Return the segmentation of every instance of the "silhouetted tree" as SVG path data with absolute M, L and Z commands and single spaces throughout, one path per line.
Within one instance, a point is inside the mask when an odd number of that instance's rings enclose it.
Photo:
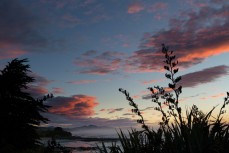
M 24 90 L 29 88 L 28 84 L 35 81 L 33 77 L 29 76 L 28 72 L 32 72 L 28 69 L 31 67 L 27 64 L 24 64 L 29 61 L 26 59 L 18 60 L 20 59 L 15 59 L 10 62 L 6 66 L 0 73 L 0 123 L 1 121 L 0 130 L 1 134 L 0 139 L 0 152 L 9 152 L 15 150 L 19 151 L 27 148 L 31 148 L 39 144 L 39 137 L 36 132 L 36 127 L 42 122 L 47 123 L 48 119 L 42 116 L 39 112 L 45 112 L 48 110 L 49 106 L 42 104 L 47 98 L 47 96 L 41 99 L 35 99 L 28 93 Z

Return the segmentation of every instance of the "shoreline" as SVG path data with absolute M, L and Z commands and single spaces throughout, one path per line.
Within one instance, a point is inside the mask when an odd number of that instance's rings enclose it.
M 98 149 L 97 146 L 67 146 L 62 142 L 61 142 L 62 140 L 72 142 L 77 141 L 82 142 L 86 142 L 84 143 L 88 142 L 91 143 L 95 142 L 96 145 L 96 142 L 101 142 L 99 143 L 105 142 L 106 144 L 106 142 L 110 143 L 114 142 L 115 143 L 120 140 L 117 138 L 103 138 L 89 137 L 73 136 L 70 137 L 54 137 L 54 139 L 55 139 L 57 143 L 59 143 L 65 147 L 65 148 L 69 150 L 84 151 L 82 152 L 87 151 L 94 151 Z M 47 140 L 53 139 L 50 137 L 42 137 L 43 141 L 44 140 L 43 142 L 44 146 L 47 142 Z
M 119 141 L 119 138 L 106 138 L 100 137 L 102 138 L 94 137 L 85 137 L 77 136 L 74 136 L 70 137 L 54 137 L 55 139 L 60 140 L 77 140 L 86 142 L 97 141 L 104 141 L 108 142 L 113 141 Z M 43 137 L 40 139 L 50 139 L 53 137 Z

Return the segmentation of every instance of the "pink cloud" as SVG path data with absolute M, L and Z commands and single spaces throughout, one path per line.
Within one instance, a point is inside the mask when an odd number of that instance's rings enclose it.
M 51 99 L 48 104 L 52 106 L 50 110 L 51 113 L 58 114 L 67 115 L 65 116 L 76 118 L 86 117 L 90 116 L 95 115 L 94 108 L 99 104 L 96 97 L 85 95 L 74 95 L 70 97 L 61 97 L 61 96 Z
M 226 96 L 225 93 L 218 93 L 220 94 L 212 95 L 211 98 L 215 98 L 222 97 Z
M 75 84 L 82 84 L 95 83 L 97 81 L 95 80 L 81 80 L 77 81 L 70 81 L 66 83 Z
M 134 4 L 130 4 L 128 7 L 128 11 L 126 11 L 130 14 L 133 14 L 138 13 L 143 10 L 144 10 L 144 8 L 142 4 L 138 3 L 132 3 Z
M 143 96 L 139 95 L 133 95 L 132 97 L 135 99 L 139 99 Z
M 144 72 L 161 71 L 162 62 L 164 58 L 160 50 L 160 43 L 165 43 L 169 45 L 173 49 L 176 51 L 175 53 L 178 58 L 181 67 L 186 68 L 196 64 L 200 63 L 207 58 L 213 56 L 228 52 L 229 52 L 229 28 L 229 5 L 224 6 L 220 8 L 203 7 L 197 12 L 188 12 L 182 14 L 179 18 L 175 18 L 170 20 L 170 25 L 169 29 L 165 30 L 161 30 L 148 37 L 144 37 L 141 45 L 140 45 L 142 49 L 134 52 L 130 57 L 125 60 L 125 66 L 126 72 Z M 211 35 L 208 34 L 211 33 Z

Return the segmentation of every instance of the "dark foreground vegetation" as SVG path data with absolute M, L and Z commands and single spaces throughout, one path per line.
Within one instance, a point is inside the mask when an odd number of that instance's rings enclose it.
M 46 123 L 50 120 L 41 115 L 42 112 L 47 112 L 50 107 L 44 103 L 54 95 L 49 94 L 37 99 L 31 96 L 29 92 L 29 85 L 35 81 L 35 78 L 31 77 L 30 65 L 26 64 L 29 61 L 26 59 L 18 60 L 20 59 L 14 59 L 6 65 L 6 67 L 2 70 L 0 70 L 0 101 L 1 105 L 0 110 L 0 118 L 1 122 L 0 131 L 0 153 L 71 153 L 73 150 L 86 151 L 98 149 L 95 147 L 81 147 L 73 148 L 61 146 L 57 139 L 67 139 L 77 141 L 117 141 L 117 139 L 107 138 L 86 138 L 74 136 L 69 132 L 59 127 L 48 128 L 40 127 L 40 123 Z M 41 138 L 46 138 L 48 142 L 41 143 Z
M 0 131 L 0 152 L 3 153 L 52 153 L 56 152 L 61 153 L 69 153 L 70 151 L 64 147 L 57 144 L 52 141 L 47 147 L 42 145 L 40 142 L 40 137 L 37 131 L 37 127 L 42 123 L 47 123 L 48 119 L 42 116 L 40 112 L 47 112 L 49 107 L 43 103 L 48 99 L 53 97 L 51 93 L 42 98 L 36 99 L 31 96 L 28 92 L 29 84 L 34 82 L 36 80 L 28 74 L 32 72 L 28 69 L 30 68 L 28 64 L 24 64 L 28 61 L 25 59 L 21 60 L 15 59 L 7 64 L 4 69 L 0 71 L 0 101 L 1 105 L 0 110 L 0 118 L 1 122 Z M 62 133 L 61 132 L 57 129 L 56 133 L 57 132 Z
M 118 135 L 121 142 L 121 146 L 114 144 L 108 147 L 103 144 L 103 146 L 98 148 L 101 153 L 141 153 L 229 153 L 229 124 L 223 121 L 223 115 L 225 112 L 225 107 L 229 102 L 229 93 L 227 92 L 217 116 L 211 116 L 216 107 L 211 109 L 208 113 L 203 113 L 197 106 L 193 105 L 192 108 L 184 110 L 179 106 L 179 97 L 182 92 L 182 87 L 180 84 L 181 76 L 176 76 L 179 69 L 177 67 L 178 62 L 173 54 L 173 51 L 169 51 L 168 47 L 162 44 L 162 52 L 165 57 L 165 64 L 164 69 L 168 72 L 164 75 L 170 82 L 166 91 L 163 87 L 156 86 L 148 88 L 151 92 L 152 102 L 156 104 L 155 110 L 161 112 L 162 118 L 159 129 L 155 130 L 147 126 L 140 110 L 127 91 L 123 89 L 118 90 L 123 93 L 129 103 L 129 105 L 133 107 L 132 112 L 139 116 L 139 120 L 136 121 L 143 126 L 141 131 L 131 130 L 127 136 L 121 130 Z

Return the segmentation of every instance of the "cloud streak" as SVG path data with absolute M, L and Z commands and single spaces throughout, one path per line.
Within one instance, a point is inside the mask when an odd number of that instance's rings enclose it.
M 132 3 L 134 4 L 130 4 L 128 7 L 128 11 L 126 11 L 130 14 L 133 14 L 138 13 L 143 10 L 144 10 L 144 6 L 142 4 L 138 3 Z
M 113 113 L 122 111 L 124 108 L 111 108 L 109 109 L 101 109 L 100 112 L 108 112 L 108 114 L 112 114 Z
M 66 83 L 78 85 L 79 84 L 84 84 L 95 83 L 97 81 L 95 80 L 80 80 L 76 81 L 70 81 Z
M 207 100 L 215 98 L 221 98 L 225 96 L 225 93 L 217 93 L 219 94 L 215 94 L 207 97 L 202 97 L 199 99 L 203 100 Z

